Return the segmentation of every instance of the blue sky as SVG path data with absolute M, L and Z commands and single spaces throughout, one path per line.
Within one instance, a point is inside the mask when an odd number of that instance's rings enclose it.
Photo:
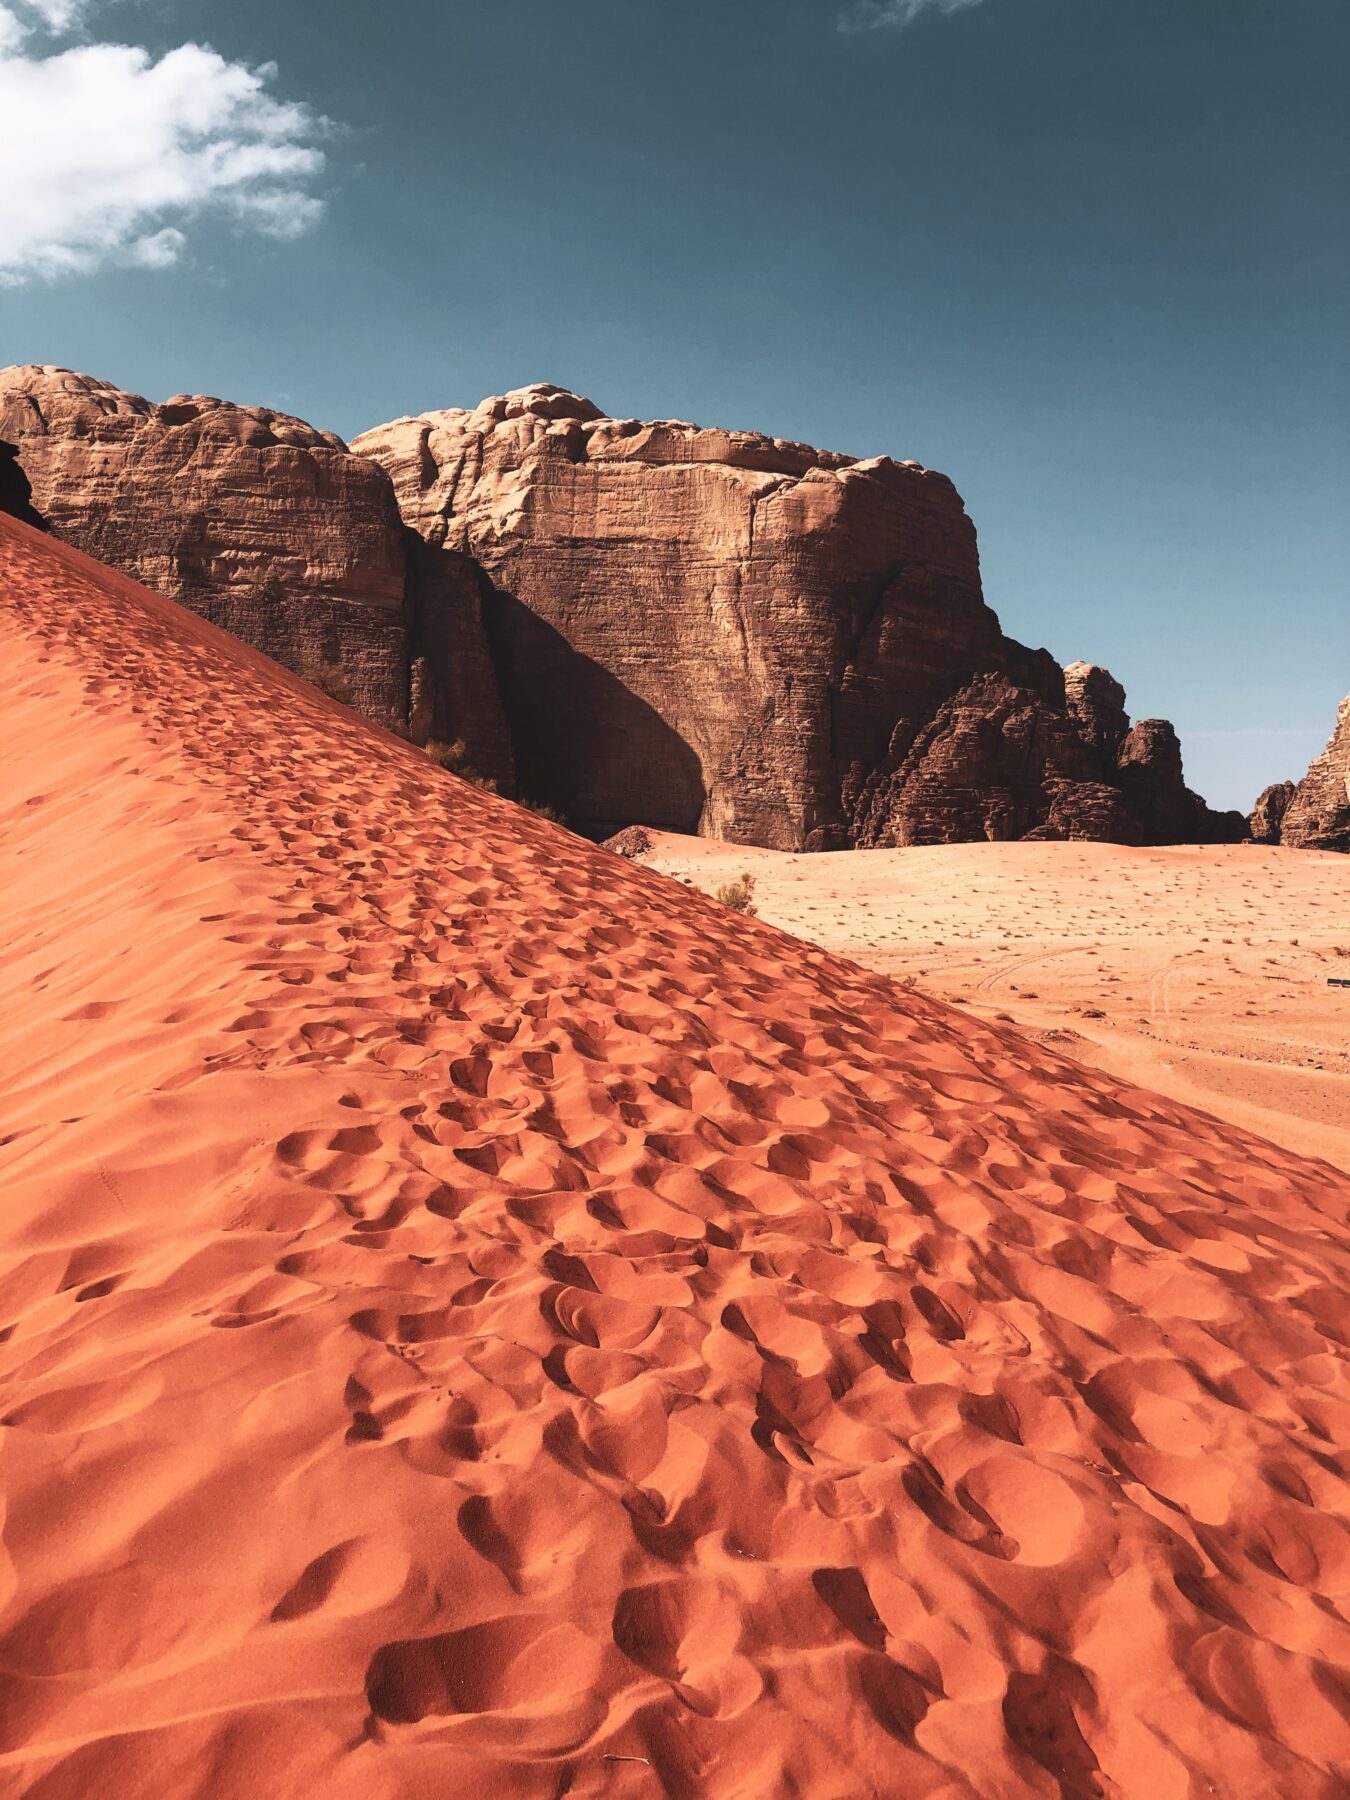
M 1181 730 L 1189 777 L 1214 803 L 1247 806 L 1265 781 L 1302 772 L 1350 683 L 1350 355 L 1344 321 L 1350 317 L 1350 10 L 1342 0 L 444 0 L 0 0 L 0 361 L 64 362 L 158 398 L 184 389 L 283 406 L 347 436 L 398 413 L 465 403 L 537 379 L 573 386 L 613 412 L 754 427 L 863 455 L 913 456 L 952 475 L 979 528 L 987 596 L 1012 635 L 1111 667 L 1137 716 L 1170 716 Z

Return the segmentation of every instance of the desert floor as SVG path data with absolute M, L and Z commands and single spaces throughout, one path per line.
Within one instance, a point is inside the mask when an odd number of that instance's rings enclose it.
M 0 1791 L 39 1800 L 97 1796 L 382 1800 L 449 1795 L 691 1800 L 1343 1796 L 1350 1771 L 1350 1485 L 1345 1176 L 723 907 L 460 782 L 176 606 L 0 519 L 0 622 L 9 742 L 0 795 L 5 913 L 0 1052 L 8 1080 L 0 1145 Z
M 647 864 L 712 891 L 750 870 L 760 916 L 793 933 L 989 1019 L 1006 1021 L 1066 1054 L 1235 1122 L 1292 1149 L 1350 1170 L 1350 989 L 1328 987 L 1328 977 L 1350 978 L 1350 856 L 1252 847 L 1134 849 L 1111 845 L 1022 843 L 795 855 L 655 833 Z

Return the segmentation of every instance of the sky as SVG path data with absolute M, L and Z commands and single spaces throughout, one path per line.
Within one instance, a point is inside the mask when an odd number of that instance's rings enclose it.
M 1350 7 L 1342 0 L 384 0 L 0 0 L 0 362 L 64 363 L 153 398 L 194 391 L 283 408 L 348 437 L 381 421 L 552 380 L 616 413 L 758 429 L 858 455 L 915 458 L 952 476 L 979 531 L 986 596 L 1011 636 L 1111 668 L 1137 717 L 1170 717 L 1181 732 L 1188 778 L 1213 804 L 1247 808 L 1266 782 L 1299 775 L 1325 741 L 1350 681 L 1350 107 Z

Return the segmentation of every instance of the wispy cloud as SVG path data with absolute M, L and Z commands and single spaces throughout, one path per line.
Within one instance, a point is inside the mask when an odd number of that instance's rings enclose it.
M 900 29 L 910 24 L 922 14 L 930 12 L 949 14 L 980 4 L 982 0 L 853 0 L 839 16 L 839 29 L 847 35 L 889 29 Z
M 231 63 L 208 46 L 188 42 L 155 60 L 143 47 L 84 39 L 63 44 L 60 39 L 89 22 L 91 0 L 5 0 L 0 5 L 0 267 L 0 285 L 88 272 L 108 263 L 162 268 L 182 259 L 192 223 L 209 210 L 227 215 L 241 227 L 275 238 L 293 238 L 312 226 L 322 207 L 310 189 L 326 160 L 318 144 L 328 124 L 305 106 L 274 97 L 275 65 Z

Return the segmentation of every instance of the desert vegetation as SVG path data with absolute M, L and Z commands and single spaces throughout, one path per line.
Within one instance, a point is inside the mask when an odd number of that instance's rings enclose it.
M 754 902 L 755 879 L 747 870 L 734 880 L 718 887 L 714 897 L 728 909 L 750 916 L 757 916 L 757 908 Z

